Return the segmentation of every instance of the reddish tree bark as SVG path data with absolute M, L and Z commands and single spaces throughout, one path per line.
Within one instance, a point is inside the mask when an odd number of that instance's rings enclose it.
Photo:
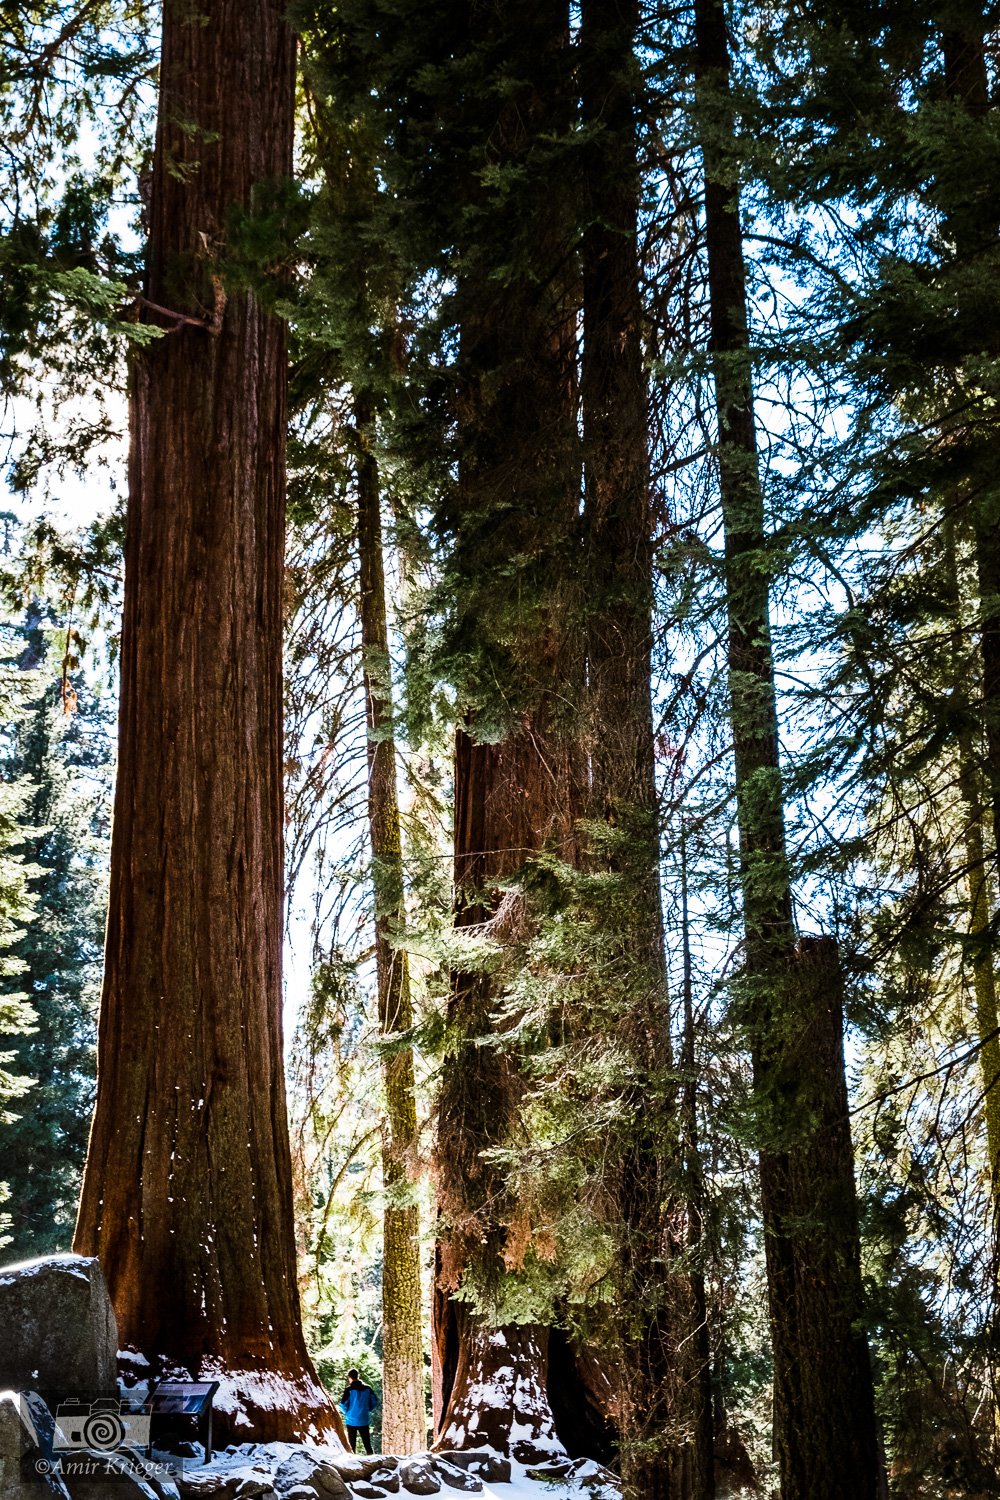
M 884 1487 L 864 1312 L 858 1214 L 844 1063 L 842 976 L 833 939 L 796 939 L 791 879 L 786 850 L 777 704 L 770 626 L 767 533 L 757 447 L 744 254 L 734 157 L 735 123 L 724 0 L 695 0 L 695 53 L 705 171 L 705 224 L 729 634 L 728 658 L 745 938 L 744 1011 L 752 1054 L 756 1108 L 761 1127 L 759 1169 L 774 1369 L 773 1440 L 784 1500 L 872 1500 Z
M 586 226 L 582 246 L 584 337 L 581 386 L 583 418 L 588 595 L 587 628 L 591 818 L 607 825 L 610 854 L 604 860 L 622 884 L 622 907 L 632 914 L 619 935 L 619 961 L 628 972 L 629 1003 L 619 1021 L 629 1048 L 632 1082 L 622 1102 L 618 1205 L 622 1249 L 619 1264 L 620 1359 L 616 1362 L 625 1495 L 643 1500 L 710 1500 L 714 1493 L 713 1436 L 703 1282 L 694 1257 L 695 1272 L 671 1267 L 690 1246 L 688 1206 L 680 1201 L 681 1140 L 679 1098 L 673 1081 L 659 867 L 660 851 L 651 690 L 653 627 L 653 527 L 648 454 L 648 401 L 641 335 L 643 313 L 639 281 L 637 107 L 641 79 L 634 49 L 639 20 L 637 0 L 582 0 L 580 73 L 583 120 L 592 133 L 585 163 Z
M 518 920 L 516 902 L 501 909 L 501 889 L 544 847 L 573 860 L 578 802 L 578 726 L 572 716 L 582 683 L 582 653 L 568 625 L 567 560 L 576 533 L 579 486 L 575 350 L 578 299 L 564 170 L 553 170 L 546 142 L 566 128 L 570 116 L 568 7 L 564 0 L 503 0 L 503 4 L 469 6 L 461 48 L 497 57 L 494 91 L 468 91 L 460 140 L 477 142 L 465 183 L 464 244 L 455 295 L 460 333 L 457 398 L 459 478 L 453 515 L 443 518 L 454 536 L 454 562 L 464 595 L 457 605 L 460 635 L 473 644 L 483 675 L 471 685 L 455 747 L 455 878 L 457 927 Z M 439 1102 L 436 1172 L 442 1223 L 434 1310 L 435 1412 L 439 1441 L 473 1443 L 467 1415 L 488 1383 L 534 1390 L 547 1411 L 536 1411 L 539 1433 L 553 1430 L 545 1392 L 545 1330 L 510 1328 L 490 1332 L 451 1296 L 473 1261 L 482 1284 L 501 1280 L 510 1205 L 501 1173 L 483 1154 L 510 1143 L 523 1083 L 509 1050 L 481 1043 L 495 1028 L 496 985 L 489 973 L 455 973 L 448 1017 L 457 1042 L 445 1065 Z M 492 171 L 512 168 L 518 179 L 512 202 L 490 185 Z M 492 1423 L 496 1440 L 506 1448 L 513 1412 Z M 510 264 L 510 235 L 524 248 Z M 505 80 L 515 58 L 517 89 Z
M 250 9 L 236 0 L 165 0 L 145 298 L 146 316 L 166 332 L 135 358 L 131 380 L 131 434 L 119 750 L 96 1109 L 76 1233 L 77 1250 L 99 1255 L 111 1289 L 123 1344 L 144 1353 L 154 1366 L 181 1366 L 194 1376 L 228 1371 L 236 1396 L 221 1405 L 222 1425 L 245 1438 L 250 1430 L 235 1416 L 238 1401 L 256 1438 L 290 1437 L 340 1424 L 306 1354 L 298 1302 L 281 1032 L 283 849 L 281 648 L 286 406 L 286 331 L 250 291 L 224 296 L 219 270 L 230 211 L 250 209 L 256 185 L 291 174 L 296 50 L 281 0 L 262 0 Z

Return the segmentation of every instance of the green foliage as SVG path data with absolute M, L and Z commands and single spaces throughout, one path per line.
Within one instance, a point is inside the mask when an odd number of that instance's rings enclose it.
M 0 129 L 7 147 L 0 170 L 0 377 L 6 417 L 16 436 L 11 474 L 16 488 L 28 489 L 41 469 L 63 470 L 102 454 L 110 435 L 120 433 L 120 403 L 127 347 L 156 336 L 134 319 L 133 307 L 141 268 L 136 243 L 140 203 L 138 180 L 150 134 L 151 8 L 141 0 L 23 4 L 4 5 L 0 63 Z M 84 413 L 74 409 L 83 390 L 91 396 Z
M 53 669 L 66 637 L 51 612 L 33 603 L 21 627 L 7 627 L 8 648 L 18 651 L 22 704 L 7 729 L 5 776 L 21 789 L 19 832 L 31 860 L 32 917 L 17 941 L 18 983 L 28 989 L 35 1015 L 33 1030 L 15 1042 L 13 1054 L 21 1071 L 32 1080 L 30 1107 L 19 1112 L 7 1131 L 13 1251 L 19 1259 L 70 1247 L 93 1101 L 96 1016 L 102 957 L 112 748 L 107 704 L 78 664 L 65 667 L 61 679 Z
M 17 1067 L 18 1053 L 8 1043 L 32 1030 L 37 1016 L 24 989 L 24 964 L 17 951 L 24 937 L 24 922 L 32 916 L 32 902 L 29 881 L 34 872 L 27 861 L 23 825 L 27 791 L 15 769 L 11 775 L 6 763 L 0 785 L 0 1034 L 7 1045 L 0 1055 L 0 1129 L 7 1133 L 16 1117 L 16 1107 L 35 1081 Z M 23 686 L 16 666 L 6 651 L 0 666 L 0 717 L 7 725 L 21 710 Z M 10 1215 L 0 1212 L 0 1245 L 10 1243 Z M 10 1188 L 7 1183 L 0 1185 L 0 1205 L 9 1200 Z

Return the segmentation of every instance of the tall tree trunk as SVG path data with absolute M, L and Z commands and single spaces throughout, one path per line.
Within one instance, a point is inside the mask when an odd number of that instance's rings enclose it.
M 511 1325 L 494 1329 L 460 1305 L 452 1309 L 458 1333 L 455 1364 L 446 1416 L 437 1441 L 444 1450 L 487 1446 L 525 1462 L 537 1461 L 550 1455 L 562 1457 L 564 1449 L 557 1434 L 547 1389 L 549 1329 L 532 1325 Z
M 355 424 L 358 435 L 358 536 L 360 571 L 360 612 L 368 741 L 368 806 L 375 898 L 376 963 L 380 1030 L 387 1039 L 410 1029 L 413 1023 L 408 954 L 394 942 L 405 917 L 401 837 L 392 718 L 391 670 L 386 612 L 379 474 L 374 449 L 374 413 L 372 401 L 361 393 L 355 397 Z M 413 1048 L 396 1042 L 384 1057 L 383 1072 L 386 1114 L 383 1129 L 382 1164 L 384 1190 L 382 1297 L 383 1374 L 383 1448 L 390 1453 L 420 1452 L 426 1445 L 419 1206 L 411 1199 L 418 1172 L 418 1134 Z
M 690 1456 L 691 1478 L 689 1489 L 692 1500 L 701 1495 L 713 1498 L 715 1490 L 716 1429 L 711 1336 L 703 1257 L 705 1183 L 700 1147 L 698 1115 L 696 1026 L 690 928 L 687 845 L 686 829 L 680 834 L 681 885 L 683 1044 L 681 1060 L 683 1087 L 681 1110 L 683 1168 L 687 1197 L 687 1227 L 686 1248 L 693 1261 L 690 1339 L 691 1357 L 686 1364 L 692 1386 L 694 1422 Z
M 233 1389 L 219 1415 L 231 1435 L 288 1438 L 339 1424 L 305 1351 L 298 1301 L 281 1031 L 283 844 L 282 749 L 282 583 L 285 480 L 286 342 L 284 327 L 247 291 L 225 299 L 216 271 L 230 209 L 250 209 L 256 185 L 291 173 L 296 50 L 281 0 L 264 0 L 250 13 L 236 0 L 166 0 L 144 309 L 164 334 L 135 359 L 131 376 L 129 501 L 121 665 L 121 712 L 97 1100 L 75 1242 L 78 1251 L 99 1256 L 109 1282 L 123 1345 L 201 1376 L 226 1371 Z
M 965 821 L 964 841 L 965 845 L 969 914 L 969 935 L 973 942 L 972 966 L 987 1147 L 994 1219 L 1000 1222 L 1000 1039 L 998 1035 L 998 995 L 991 936 L 993 916 L 991 899 L 984 810 L 979 792 L 977 763 L 966 731 L 959 738 L 959 774 Z
M 548 847 L 572 861 L 575 849 L 577 754 L 570 705 L 579 696 L 580 656 L 567 629 L 565 562 L 578 504 L 573 257 L 561 187 L 537 160 L 569 122 L 567 0 L 503 0 L 503 4 L 469 6 L 464 50 L 501 60 L 484 91 L 468 90 L 463 125 L 479 145 L 467 172 L 460 234 L 466 235 L 455 294 L 460 336 L 457 401 L 459 475 L 454 514 L 443 519 L 454 540 L 453 564 L 462 594 L 456 604 L 459 639 L 480 666 L 455 743 L 455 923 L 460 930 L 487 924 L 499 939 L 521 939 L 522 903 L 500 892 L 536 853 Z M 515 1458 L 558 1449 L 545 1390 L 546 1330 L 509 1327 L 491 1332 L 452 1296 L 471 1266 L 486 1293 L 501 1291 L 510 1205 L 501 1172 L 483 1153 L 512 1143 L 523 1085 L 515 1057 L 489 1041 L 495 1029 L 496 984 L 489 972 L 455 972 L 448 1017 L 454 1044 L 444 1068 L 439 1101 L 436 1172 L 443 1231 L 438 1245 L 433 1327 L 436 1423 L 441 1444 L 475 1445 L 467 1415 L 491 1380 L 507 1389 L 502 1365 L 517 1371 L 517 1388 L 539 1392 L 535 1437 L 522 1433 L 513 1445 Z M 489 1424 L 494 1442 L 506 1449 L 516 1436 L 517 1411 L 511 1406 Z M 511 215 L 488 175 L 513 168 Z M 504 86 L 501 68 L 512 68 L 517 87 Z M 512 257 L 509 236 L 519 237 Z
M 647 1500 L 708 1500 L 714 1493 L 710 1391 L 699 1364 L 705 1293 L 699 1273 L 671 1272 L 671 1260 L 690 1248 L 682 1201 L 678 1097 L 669 1077 L 671 1054 L 659 871 L 659 833 L 651 697 L 653 523 L 648 460 L 648 403 L 641 337 L 642 312 L 638 262 L 639 167 L 637 157 L 637 97 L 641 82 L 634 49 L 639 17 L 638 0 L 584 0 L 581 13 L 580 74 L 584 126 L 593 132 L 585 165 L 586 227 L 583 240 L 584 342 L 581 389 L 584 431 L 585 513 L 589 592 L 587 620 L 591 818 L 606 823 L 608 847 L 603 854 L 623 883 L 622 909 L 633 914 L 620 938 L 636 1003 L 621 1022 L 630 1042 L 633 1084 L 623 1108 L 624 1154 L 621 1164 L 622 1458 L 626 1495 Z
M 774 1441 L 784 1500 L 861 1500 L 878 1495 L 882 1482 L 868 1346 L 864 1335 L 858 1221 L 843 1053 L 842 979 L 832 939 L 804 939 L 796 945 L 790 876 L 786 857 L 775 687 L 770 634 L 767 541 L 755 434 L 744 259 L 739 209 L 724 0 L 695 0 L 696 62 L 705 170 L 705 219 L 729 631 L 729 672 L 745 932 L 745 992 L 753 1061 L 756 1107 L 761 1128 L 760 1175 L 774 1367 Z
M 438 1108 L 437 1169 L 438 1201 L 447 1229 L 438 1246 L 434 1312 L 437 1441 L 444 1447 L 477 1446 L 485 1441 L 523 1461 L 560 1451 L 546 1392 L 546 1329 L 511 1326 L 491 1329 L 452 1296 L 473 1260 L 487 1285 L 502 1278 L 508 1199 L 501 1170 L 483 1156 L 492 1147 L 510 1145 L 523 1084 L 517 1066 L 504 1049 L 490 1045 L 496 996 L 488 973 L 455 974 L 448 1020 L 459 1038 L 444 1070 Z M 455 838 L 456 926 L 464 928 L 492 923 L 498 938 L 518 937 L 519 908 L 516 897 L 499 907 L 499 883 L 516 875 L 532 852 L 552 845 L 565 855 L 573 837 L 573 806 L 567 794 L 572 784 L 568 747 L 555 736 L 544 712 L 537 713 L 523 732 L 501 744 L 478 744 L 466 730 L 457 731 L 455 759 Z M 531 1431 L 525 1427 L 524 1413 L 514 1401 L 470 1420 L 489 1388 L 534 1395 Z
M 988 777 L 994 826 L 1000 828 L 1000 495 L 993 457 L 989 479 L 972 496 L 971 510 L 978 580 L 981 652 L 983 667 L 982 694 Z M 980 4 L 956 5 L 946 8 L 949 25 L 941 34 L 946 93 L 949 100 L 978 125 L 991 109 L 986 58 L 984 11 Z M 952 206 L 946 226 L 966 276 L 981 255 L 995 244 L 1000 228 L 977 194 L 968 194 L 960 208 Z M 982 351 L 996 357 L 996 347 Z
M 961 724 L 957 737 L 958 787 L 962 804 L 971 958 L 987 1146 L 994 1219 L 1000 1225 L 1000 1039 L 997 1035 L 998 1019 L 998 996 L 991 930 L 993 917 L 988 852 L 990 838 L 981 791 L 980 763 L 971 724 Z M 953 517 L 946 513 L 942 524 L 945 564 L 950 603 L 953 612 L 952 643 L 955 690 L 961 690 L 967 659 L 956 529 Z

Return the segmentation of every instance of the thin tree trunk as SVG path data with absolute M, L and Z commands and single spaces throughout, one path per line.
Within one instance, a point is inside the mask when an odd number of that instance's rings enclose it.
M 368 740 L 368 807 L 375 895 L 376 962 L 380 1029 L 386 1039 L 409 1030 L 413 1021 L 407 953 L 393 942 L 405 918 L 401 836 L 397 787 L 378 466 L 373 449 L 374 417 L 372 402 L 361 393 L 355 397 L 355 423 L 359 440 L 358 475 L 358 535 L 360 570 L 360 612 Z M 420 1452 L 426 1445 L 419 1206 L 411 1199 L 418 1172 L 418 1136 L 413 1047 L 396 1043 L 385 1055 L 383 1070 L 386 1114 L 383 1129 L 382 1162 L 384 1191 L 382 1296 L 383 1370 L 383 1448 L 390 1453 Z
M 305 1351 L 298 1300 L 281 1029 L 283 842 L 282 749 L 282 599 L 286 402 L 286 331 L 248 291 L 225 298 L 215 270 L 231 208 L 250 209 L 255 185 L 291 173 L 296 49 L 279 0 L 264 0 L 250 13 L 236 0 L 202 0 L 196 17 L 185 0 L 166 0 L 146 282 L 147 301 L 187 318 L 151 315 L 165 333 L 134 360 L 131 381 L 131 435 L 119 750 L 96 1107 L 75 1242 L 78 1251 L 99 1256 L 110 1286 L 123 1345 L 197 1376 L 226 1372 L 234 1389 L 219 1414 L 224 1436 L 291 1437 L 340 1425 Z M 237 1426 L 234 1396 L 251 1425 Z
M 696 60 L 706 185 L 705 218 L 729 630 L 729 671 L 745 931 L 745 987 L 758 1117 L 761 1123 L 760 1176 L 774 1367 L 774 1442 L 784 1500 L 861 1500 L 878 1495 L 882 1482 L 869 1355 L 864 1333 L 858 1221 L 843 1054 L 842 982 L 834 943 L 828 939 L 796 940 L 785 842 L 776 699 L 770 635 L 767 543 L 755 432 L 744 260 L 735 167 L 728 41 L 723 0 L 695 0 Z
M 994 1217 L 1000 1225 L 1000 1038 L 998 1034 L 998 998 L 991 929 L 993 917 L 987 849 L 990 842 L 981 793 L 980 768 L 971 726 L 963 723 L 957 737 L 958 775 L 959 794 L 963 805 L 963 822 L 972 970 L 987 1139 L 987 1147 Z M 956 689 L 960 686 L 960 675 L 964 670 L 966 655 L 955 521 L 947 514 L 942 522 L 945 562 L 951 605 L 954 612 L 952 639 Z
M 987 770 L 994 826 L 1000 828 L 1000 524 L 1000 495 L 994 482 L 988 482 L 984 491 L 973 495 L 971 508 L 980 608 L 980 638 L 983 669 L 983 714 L 987 759 Z M 947 98 L 978 123 L 991 108 L 987 70 L 983 10 L 979 5 L 964 7 L 968 24 L 941 32 Z M 991 216 L 984 220 L 982 201 L 973 193 L 961 207 L 952 207 L 947 226 L 960 261 L 972 267 L 979 255 L 996 243 L 999 226 Z M 963 7 L 955 6 L 948 12 L 953 23 L 959 18 Z M 995 355 L 995 348 L 983 351 Z
M 698 1128 L 696 1025 L 694 1009 L 693 972 L 690 938 L 687 839 L 686 830 L 682 830 L 680 840 L 682 899 L 681 912 L 683 963 L 683 1047 L 681 1060 L 683 1081 L 681 1109 L 683 1161 L 687 1190 L 687 1249 L 696 1267 L 691 1275 L 692 1297 L 690 1338 L 692 1355 L 686 1363 L 692 1385 L 692 1404 L 695 1422 L 690 1457 L 691 1478 L 689 1489 L 691 1500 L 704 1496 L 711 1500 L 715 1493 L 715 1461 L 716 1431 L 709 1313 L 703 1266 L 705 1187 Z
M 959 738 L 960 786 L 966 820 L 964 837 L 966 857 L 969 912 L 969 935 L 975 946 L 972 957 L 972 964 L 984 1112 L 994 1217 L 1000 1222 L 1000 1039 L 998 1035 L 998 996 L 991 937 L 993 917 L 986 851 L 987 845 L 984 812 L 979 794 L 976 761 L 964 732 Z
M 971 930 L 983 945 L 973 960 L 978 1029 L 983 1045 L 980 1053 L 994 1209 L 1000 1223 L 1000 1042 L 996 1037 L 998 1004 L 992 939 L 987 850 L 991 841 L 984 837 L 985 815 L 979 790 L 976 753 L 970 732 L 965 731 L 959 740 L 960 788 L 966 807 L 966 838 Z M 986 766 L 994 834 L 1000 826 L 1000 534 L 997 489 L 993 486 L 974 496 L 971 513 L 978 582 L 982 671 L 982 708 L 986 750 Z M 969 11 L 970 25 L 965 29 L 945 32 L 942 37 L 947 97 L 977 119 L 991 109 L 982 12 L 977 6 Z M 997 223 L 981 221 L 981 207 L 972 197 L 964 209 L 952 212 L 949 226 L 960 256 L 971 263 L 980 251 L 996 242 Z M 954 580 L 956 608 L 960 607 L 954 534 L 946 538 Z
M 965 837 L 968 872 L 971 935 L 978 940 L 973 969 L 991 1180 L 994 1236 L 1000 1229 L 1000 1040 L 996 1036 L 998 1012 L 994 948 L 990 908 L 990 873 L 986 860 L 992 842 L 991 861 L 996 876 L 996 840 L 1000 824 L 1000 489 L 996 481 L 996 453 L 986 474 L 972 490 L 970 510 L 979 600 L 979 639 L 982 669 L 982 718 L 986 755 L 985 767 L 993 834 L 992 841 L 984 837 L 985 812 L 980 793 L 978 764 L 972 735 L 967 729 L 958 738 L 960 791 L 967 808 Z M 981 5 L 945 7 L 941 40 L 947 98 L 979 129 L 995 105 L 991 99 L 987 61 L 987 20 Z M 946 225 L 962 273 L 967 277 L 983 253 L 992 255 L 1000 228 L 992 207 L 985 210 L 978 194 L 955 195 Z M 1000 1436 L 1000 1406 L 994 1398 L 994 1428 Z M 995 337 L 982 352 L 995 359 L 997 350 Z M 956 607 L 960 607 L 956 576 Z M 954 560 L 953 536 L 949 543 Z
M 671 1272 L 670 1261 L 689 1248 L 681 1184 L 679 1100 L 669 1078 L 671 1055 L 659 872 L 659 834 L 651 698 L 653 522 L 648 461 L 648 404 L 641 338 L 642 311 L 638 261 L 639 170 L 637 156 L 637 99 L 641 81 L 634 50 L 639 14 L 637 0 L 584 0 L 581 13 L 580 80 L 584 124 L 594 132 L 585 162 L 586 227 L 583 240 L 584 344 L 581 387 L 584 429 L 585 515 L 588 568 L 587 632 L 591 817 L 608 825 L 608 850 L 600 851 L 628 889 L 621 905 L 633 914 L 621 936 L 623 959 L 629 964 L 636 1003 L 621 1024 L 631 1043 L 634 1084 L 623 1109 L 624 1158 L 621 1164 L 621 1383 L 622 1461 L 626 1495 L 647 1500 L 707 1500 L 714 1494 L 710 1391 L 697 1364 L 704 1321 L 704 1289 L 698 1274 Z

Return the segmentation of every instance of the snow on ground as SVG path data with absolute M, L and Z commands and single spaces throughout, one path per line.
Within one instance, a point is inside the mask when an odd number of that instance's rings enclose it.
M 573 1489 L 547 1481 L 526 1478 L 523 1466 L 512 1464 L 512 1478 L 509 1484 L 484 1484 L 482 1495 L 484 1500 L 537 1500 L 544 1496 L 548 1500 L 565 1500 L 565 1497 L 586 1494 L 597 1498 L 602 1491 L 590 1489 L 582 1490 L 578 1486 Z M 449 1493 L 443 1489 L 442 1494 Z
M 174 1470 L 181 1500 L 247 1500 L 257 1496 L 279 1500 L 328 1500 L 345 1492 L 359 1496 L 396 1494 L 403 1500 L 407 1494 L 439 1493 L 443 1497 L 455 1497 L 458 1492 L 475 1494 L 491 1500 L 620 1500 L 620 1484 L 609 1471 L 590 1461 L 554 1461 L 552 1475 L 535 1474 L 533 1465 L 510 1462 L 510 1482 L 478 1477 L 489 1471 L 482 1463 L 467 1470 L 466 1464 L 477 1459 L 490 1461 L 489 1468 L 497 1467 L 500 1454 L 483 1446 L 460 1457 L 454 1453 L 428 1453 L 400 1459 L 390 1455 L 352 1455 L 338 1447 L 273 1442 L 265 1444 L 246 1443 L 215 1455 L 209 1465 L 187 1459 L 175 1469 L 167 1453 L 153 1455 Z M 380 1469 L 383 1481 L 391 1470 L 392 1482 L 380 1488 Z

